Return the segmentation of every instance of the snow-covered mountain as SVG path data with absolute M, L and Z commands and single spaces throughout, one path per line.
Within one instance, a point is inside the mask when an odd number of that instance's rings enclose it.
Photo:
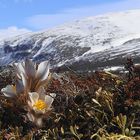
M 31 32 L 31 31 L 24 28 L 18 28 L 14 26 L 10 26 L 12 27 L 9 27 L 5 29 L 0 29 L 0 40 L 8 39 L 9 38 L 23 34 L 25 34 Z
M 116 13 L 112 13 L 104 15 L 98 16 L 90 17 L 67 24 L 48 30 L 34 33 L 32 32 L 6 39 L 0 40 L 0 65 L 4 65 L 21 60 L 27 57 L 32 59 L 36 61 L 49 60 L 53 66 L 62 66 L 64 69 L 64 64 L 70 66 L 74 69 L 93 69 L 99 67 L 114 66 L 118 66 L 122 64 L 124 59 L 127 55 L 132 55 L 137 62 L 139 62 L 140 54 L 140 10 L 134 10 L 130 11 Z

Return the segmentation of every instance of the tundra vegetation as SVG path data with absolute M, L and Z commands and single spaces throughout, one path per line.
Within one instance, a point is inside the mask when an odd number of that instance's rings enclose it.
M 91 140 L 140 140 L 140 81 L 139 68 L 130 63 L 130 58 L 125 67 L 128 71 L 128 75 L 124 74 L 113 74 L 112 72 L 98 71 L 88 74 L 90 73 L 79 74 L 72 71 L 60 73 L 50 72 L 49 69 L 49 62 L 45 61 L 37 64 L 29 60 L 15 64 L 13 64 L 13 68 L 1 68 L 0 73 L 0 86 L 1 90 L 0 99 L 0 140 Z

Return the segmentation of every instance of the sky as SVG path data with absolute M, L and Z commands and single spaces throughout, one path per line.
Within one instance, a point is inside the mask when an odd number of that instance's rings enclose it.
M 124 11 L 136 9 L 140 9 L 140 0 L 0 0 L 0 38 L 3 33 L 7 34 L 13 32 L 21 31 L 22 32 L 33 31 L 37 31 L 50 28 L 79 19 L 90 16 L 93 16 L 107 13 L 112 12 Z

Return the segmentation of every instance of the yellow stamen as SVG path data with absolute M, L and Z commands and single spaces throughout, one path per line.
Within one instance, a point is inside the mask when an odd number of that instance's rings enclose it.
M 47 108 L 47 107 L 46 103 L 42 100 L 38 100 L 33 106 L 34 107 L 36 107 L 36 109 L 41 110 L 43 110 Z

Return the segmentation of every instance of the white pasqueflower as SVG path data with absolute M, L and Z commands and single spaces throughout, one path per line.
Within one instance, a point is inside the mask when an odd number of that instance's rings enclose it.
M 49 66 L 50 66 L 48 61 L 45 61 L 41 62 L 37 67 L 36 63 L 32 62 L 30 59 L 26 59 L 25 62 L 17 63 L 19 64 L 14 64 L 15 68 L 17 72 L 17 77 L 21 79 L 22 79 L 24 87 L 25 88 L 29 87 L 28 88 L 29 90 L 33 90 L 34 89 L 35 91 L 39 89 L 39 87 L 45 83 L 48 79 L 49 73 Z
M 50 93 L 50 95 L 46 95 L 44 92 L 44 91 L 43 87 L 39 92 L 30 92 L 28 93 L 29 95 L 30 102 L 29 100 L 28 103 L 31 109 L 35 111 L 37 113 L 43 114 L 50 110 L 51 110 L 51 106 L 53 102 L 56 95 L 55 93 Z
M 51 107 L 52 104 L 56 95 L 55 93 L 51 93 L 50 95 L 46 95 L 45 92 L 44 88 L 42 87 L 40 87 L 38 91 L 39 92 L 28 92 L 29 99 L 28 102 L 29 109 L 27 115 L 28 119 L 39 127 L 42 127 L 43 123 L 43 120 L 42 120 L 44 116 L 48 115 L 50 113 Z
M 1 92 L 7 97 L 15 97 L 17 95 L 16 91 L 16 87 L 13 85 L 7 85 L 6 87 L 1 89 Z
M 1 89 L 1 92 L 7 97 L 14 97 L 18 95 L 18 94 L 23 92 L 24 90 L 24 88 L 21 80 L 17 80 L 16 85 L 8 85 L 4 88 Z

